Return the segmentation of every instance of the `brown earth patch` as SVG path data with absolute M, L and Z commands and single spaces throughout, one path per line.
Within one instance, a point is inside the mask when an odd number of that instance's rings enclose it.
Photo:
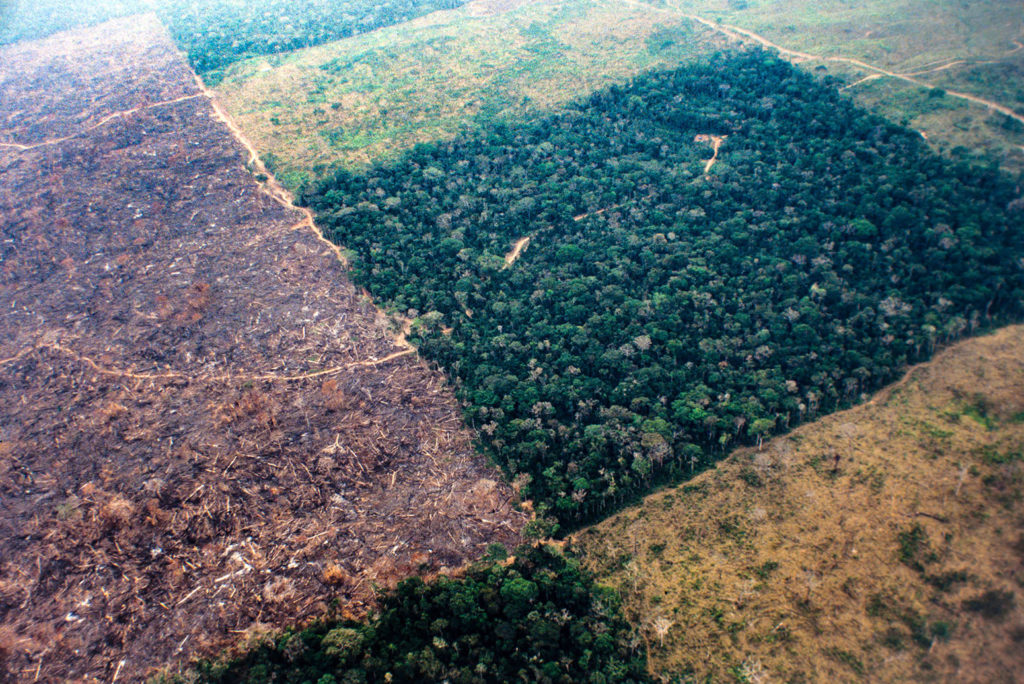
M 395 342 L 384 317 L 348 282 L 333 250 L 319 238 L 306 219 L 247 171 L 248 153 L 216 117 L 209 101 L 155 19 L 137 17 L 0 50 L 0 260 L 0 671 L 19 681 L 138 681 L 155 668 L 216 651 L 245 633 L 322 615 L 336 598 L 341 612 L 357 616 L 371 606 L 375 589 L 414 572 L 451 573 L 495 542 L 515 545 L 524 516 L 513 509 L 511 492 L 474 452 L 445 379 Z
M 721 136 L 709 134 L 699 134 L 694 138 L 694 142 L 700 143 L 702 142 L 711 144 L 713 154 L 711 158 L 705 162 L 703 173 L 707 174 L 714 165 L 718 159 L 719 151 L 727 136 Z
M 506 254 L 504 258 L 505 262 L 505 268 L 512 266 L 520 257 L 522 253 L 530 243 L 531 238 L 527 236 L 519 239 L 514 243 L 511 251 Z

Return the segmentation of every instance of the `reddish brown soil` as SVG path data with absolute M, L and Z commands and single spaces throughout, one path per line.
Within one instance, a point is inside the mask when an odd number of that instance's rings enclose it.
M 412 572 L 443 573 L 479 556 L 491 541 L 514 545 L 524 518 L 510 504 L 511 494 L 492 469 L 475 456 L 451 394 L 440 375 L 396 344 L 383 318 L 346 278 L 333 252 L 316 237 L 301 213 L 275 202 L 244 167 L 248 154 L 220 121 L 155 19 L 135 18 L 0 51 L 0 519 L 0 675 L 20 681 L 137 681 L 156 667 L 215 652 L 244 632 L 319 616 L 336 597 L 343 611 L 358 615 L 372 603 L 374 585 L 387 585 Z

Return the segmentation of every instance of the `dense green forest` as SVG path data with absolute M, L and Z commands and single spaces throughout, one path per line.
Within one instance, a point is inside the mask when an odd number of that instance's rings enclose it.
M 234 62 L 254 56 L 281 53 L 339 39 L 408 20 L 426 13 L 460 6 L 465 0 L 262 0 L 258 2 L 239 2 L 235 0 L 112 0 L 105 2 L 90 0 L 15 0 L 0 7 L 0 44 L 45 36 L 57 31 L 93 24 L 113 18 L 143 12 L 156 11 L 197 70 L 218 80 L 216 71 Z
M 198 681 L 211 683 L 247 681 L 254 684 L 277 682 L 328 684 L 338 683 L 443 681 L 465 683 L 504 681 L 609 683 L 648 681 L 642 647 L 620 615 L 616 593 L 596 586 L 576 561 L 546 547 L 523 547 L 512 563 L 482 562 L 457 579 L 442 578 L 425 584 L 419 577 L 407 580 L 381 598 L 379 610 L 365 622 L 324 621 L 301 631 L 288 630 L 235 659 L 198 665 Z
M 484 446 L 526 497 L 572 526 L 649 489 L 656 480 L 683 477 L 738 444 L 747 444 L 855 402 L 946 341 L 1020 317 L 1024 283 L 1024 205 L 1019 187 L 993 169 L 951 164 L 928 150 L 919 135 L 857 108 L 831 85 L 762 52 L 716 56 L 700 66 L 649 74 L 591 96 L 567 112 L 520 126 L 500 126 L 450 143 L 417 147 L 400 161 L 356 175 L 342 170 L 303 197 L 332 239 L 352 252 L 353 277 L 400 313 L 417 317 L 414 331 L 421 353 L 447 369 Z M 725 136 L 716 164 L 705 174 L 712 146 L 696 136 Z M 520 259 L 509 265 L 504 257 L 517 240 L 531 238 Z

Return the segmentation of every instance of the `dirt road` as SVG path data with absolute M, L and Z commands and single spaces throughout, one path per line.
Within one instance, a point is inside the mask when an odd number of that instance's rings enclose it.
M 797 62 L 818 61 L 849 64 L 875 73 L 879 75 L 897 79 L 930 89 L 934 86 L 917 78 L 912 74 L 902 74 L 870 64 L 858 59 L 838 56 L 822 56 L 787 48 L 751 31 L 732 25 L 719 23 L 700 16 L 678 10 L 657 8 L 637 0 L 623 0 L 623 2 L 654 12 L 668 14 L 689 19 L 738 41 L 749 40 L 762 46 L 774 49 L 780 54 Z M 946 89 L 946 95 L 981 105 L 1024 124 L 1024 117 L 1006 106 L 974 95 Z
M 505 268 L 509 267 L 517 261 L 523 251 L 528 245 L 530 242 L 531 237 L 525 237 L 515 241 L 513 248 L 505 257 Z

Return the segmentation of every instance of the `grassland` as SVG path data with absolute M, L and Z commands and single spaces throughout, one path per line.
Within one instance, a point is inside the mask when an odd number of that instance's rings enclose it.
M 740 34 L 716 30 L 717 22 L 755 32 L 782 46 L 823 58 L 800 60 L 806 68 L 841 78 L 859 103 L 920 130 L 936 148 L 957 156 L 986 155 L 1011 170 L 1024 169 L 1024 126 L 982 106 L 891 77 L 864 79 L 878 72 L 826 58 L 849 57 L 898 73 L 915 74 L 924 84 L 962 91 L 1022 109 L 1024 88 L 1006 87 L 1024 74 L 1020 14 L 1011 4 L 992 0 L 967 5 L 921 0 L 811 3 L 806 0 L 762 1 L 673 0 L 663 3 L 563 0 L 540 0 L 525 3 L 477 0 L 457 10 L 440 12 L 372 33 L 289 54 L 251 60 L 230 68 L 218 92 L 288 186 L 295 188 L 331 164 L 358 167 L 392 156 L 418 142 L 450 138 L 465 128 L 547 109 L 648 69 L 673 66 L 736 41 Z
M 644 627 L 655 672 L 719 681 L 1015 681 L 1024 662 L 1024 606 L 1019 599 L 1024 581 L 1024 456 L 1024 327 L 1017 326 L 955 345 L 864 405 L 829 417 L 754 449 L 743 451 L 686 484 L 660 493 L 580 534 L 577 542 L 600 579 L 622 591 L 630 619 Z
M 938 88 L 965 93 L 994 101 L 1024 115 L 1024 17 L 1019 4 L 994 0 L 967 3 L 927 0 L 912 0 L 852 2 L 845 0 L 664 0 L 663 7 L 751 31 L 783 47 L 825 58 L 799 61 L 808 69 L 823 69 L 854 85 L 847 90 L 860 104 L 921 131 L 931 143 L 946 153 L 957 156 L 979 155 L 995 159 L 1012 171 L 1024 170 L 1024 126 L 980 105 L 930 93 L 928 88 L 887 76 L 872 79 L 878 72 L 827 59 L 850 58 L 901 75 L 908 75 Z
M 697 54 L 724 44 L 724 39 L 686 19 L 610 0 L 543 0 L 527 3 L 473 2 L 457 10 L 438 13 L 380 31 L 285 56 L 247 61 L 231 69 L 217 91 L 285 183 L 295 187 L 319 167 L 334 164 L 357 167 L 392 156 L 419 142 L 450 138 L 466 127 L 521 117 L 538 109 L 545 110 L 648 69 L 675 66 Z

